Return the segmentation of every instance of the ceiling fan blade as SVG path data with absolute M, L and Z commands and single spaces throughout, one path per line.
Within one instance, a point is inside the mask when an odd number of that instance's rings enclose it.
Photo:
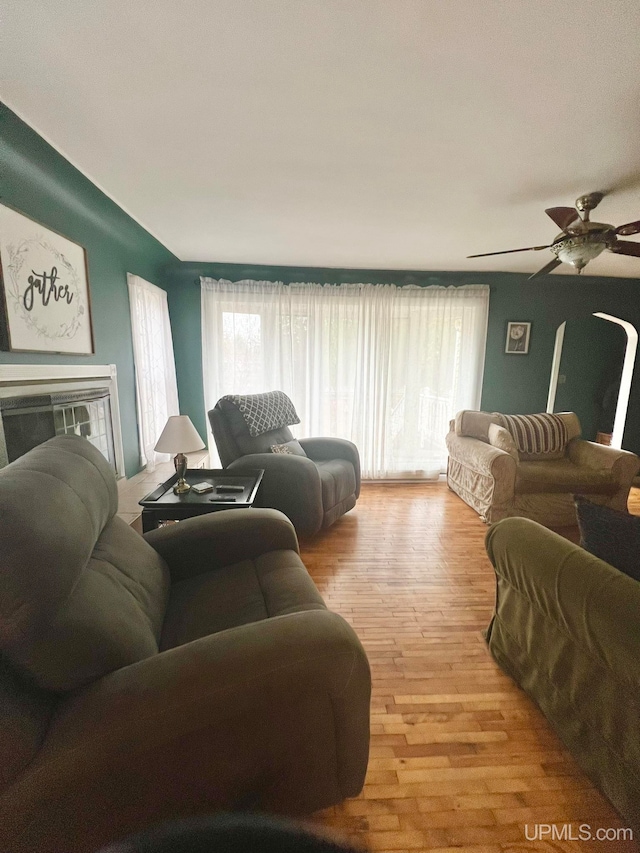
M 580 217 L 575 208 L 565 207 L 555 207 L 544 210 L 545 212 L 562 231 L 566 230 L 573 222 L 580 221 Z
M 558 266 L 562 263 L 561 261 L 556 258 L 554 258 L 546 265 L 528 278 L 529 281 L 546 274 L 551 272 Z
M 620 226 L 615 229 L 615 233 L 618 235 L 628 236 L 640 233 L 640 220 L 634 222 L 628 223 Z
M 466 257 L 471 258 L 483 257 L 502 254 L 522 252 L 525 251 L 538 251 L 543 249 L 550 248 L 551 243 L 550 245 L 528 247 L 524 248 L 494 252 L 476 254 Z
M 631 256 L 640 257 L 640 243 L 619 240 L 609 247 L 612 252 Z

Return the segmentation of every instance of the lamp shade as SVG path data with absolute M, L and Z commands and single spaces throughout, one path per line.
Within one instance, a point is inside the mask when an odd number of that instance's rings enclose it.
M 203 449 L 205 445 L 188 416 L 181 415 L 179 416 L 170 416 L 155 446 L 156 451 L 162 453 L 188 453 Z

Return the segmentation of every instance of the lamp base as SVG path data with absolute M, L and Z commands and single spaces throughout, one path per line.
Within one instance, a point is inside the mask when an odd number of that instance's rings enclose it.
M 174 465 L 178 478 L 176 483 L 173 488 L 174 494 L 184 494 L 191 490 L 191 486 L 185 481 L 185 477 L 187 470 L 188 460 L 185 454 L 179 453 L 174 457 Z

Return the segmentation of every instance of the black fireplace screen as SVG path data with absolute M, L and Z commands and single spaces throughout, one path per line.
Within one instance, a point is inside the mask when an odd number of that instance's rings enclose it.
M 13 461 L 34 447 L 56 435 L 73 434 L 83 436 L 99 449 L 116 471 L 109 390 L 104 388 L 46 395 L 23 396 L 0 399 L 0 467 Z

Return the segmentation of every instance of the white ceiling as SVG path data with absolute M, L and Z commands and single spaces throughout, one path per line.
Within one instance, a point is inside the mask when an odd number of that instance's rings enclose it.
M 466 261 L 466 254 L 549 243 L 559 230 L 544 214 L 545 206 L 570 205 L 584 192 L 618 186 L 592 217 L 616 225 L 640 218 L 640 1 L 632 0 L 233 0 L 5 0 L 1 18 L 0 97 L 182 260 L 400 269 L 535 271 L 552 258 L 545 251 Z M 640 259 L 604 254 L 588 266 L 589 274 L 640 277 Z

